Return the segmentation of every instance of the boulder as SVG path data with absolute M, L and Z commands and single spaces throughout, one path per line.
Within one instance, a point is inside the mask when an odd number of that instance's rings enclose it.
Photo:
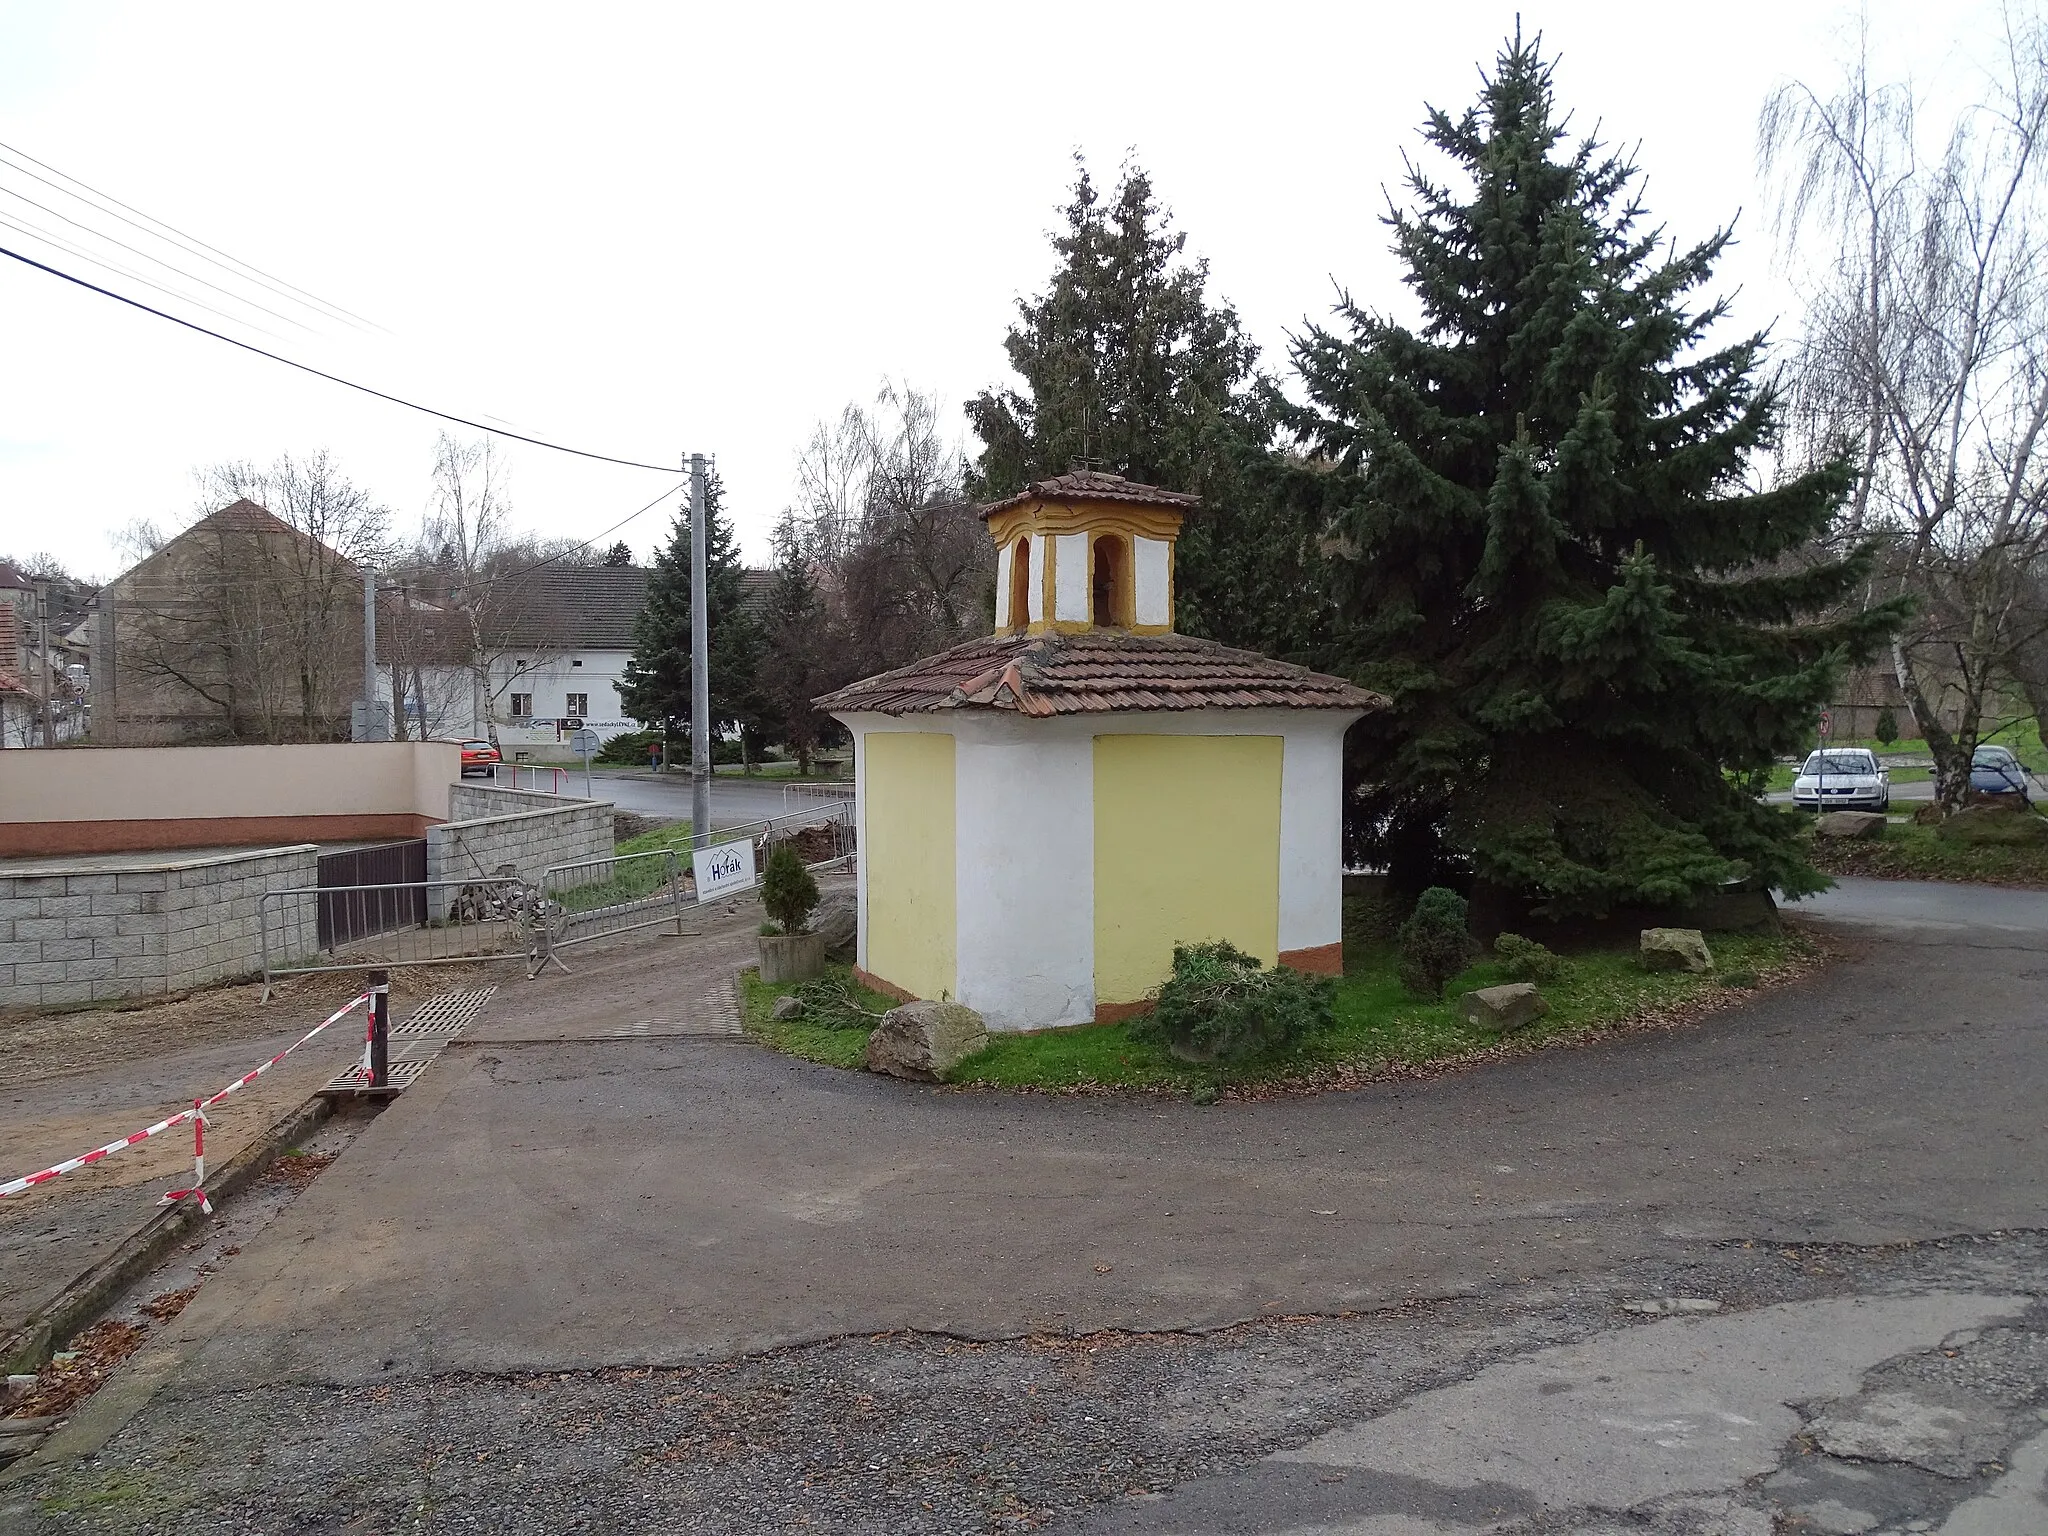
M 1503 1034 L 1522 1027 L 1550 1012 L 1535 983 L 1521 982 L 1479 989 L 1462 995 L 1460 1006 L 1467 1022 L 1476 1027 Z
M 1845 839 L 1874 839 L 1883 837 L 1889 818 L 1880 812 L 1845 811 L 1823 813 L 1816 818 L 1816 834 L 1822 837 Z
M 793 994 L 787 994 L 776 999 L 771 1011 L 771 1018 L 777 1021 L 787 1022 L 801 1019 L 805 1013 L 805 1008 L 801 999 Z
M 918 1000 L 889 1009 L 870 1037 L 864 1062 L 868 1070 L 920 1081 L 938 1081 L 959 1062 L 988 1045 L 987 1027 L 978 1012 L 958 1004 Z
M 1640 932 L 1639 953 L 1644 968 L 1652 970 L 1687 970 L 1697 974 L 1713 971 L 1714 962 L 1702 933 L 1696 929 L 1672 928 L 1651 928 Z
M 2048 844 L 2048 821 L 2020 804 L 2015 797 L 1991 798 L 1959 808 L 1937 826 L 1936 836 L 1942 840 L 1976 845 L 2037 846 Z
M 811 930 L 823 938 L 826 958 L 833 961 L 852 963 L 857 959 L 858 931 L 858 904 L 856 895 L 851 892 L 834 892 L 824 897 L 812 918 Z

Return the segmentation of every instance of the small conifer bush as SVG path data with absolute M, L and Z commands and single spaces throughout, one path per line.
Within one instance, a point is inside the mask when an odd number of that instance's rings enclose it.
M 1410 917 L 1403 923 L 1396 937 L 1400 953 L 1398 972 L 1401 982 L 1411 993 L 1434 1001 L 1442 998 L 1444 985 L 1467 966 L 1474 946 L 1466 927 L 1468 904 L 1456 891 L 1435 885 L 1422 892 Z
M 1873 729 L 1873 737 L 1883 746 L 1891 746 L 1898 738 L 1899 733 L 1897 717 L 1891 704 L 1886 704 L 1879 710 Z
M 1566 974 L 1566 962 L 1542 943 L 1517 934 L 1504 932 L 1497 937 L 1494 944 L 1494 952 L 1510 976 L 1518 981 L 1537 982 L 1553 982 Z
M 805 931 L 810 917 L 821 899 L 815 879 L 804 865 L 792 841 L 785 840 L 774 844 L 768 858 L 762 879 L 762 900 L 764 909 L 783 934 L 794 935 Z
M 1202 1061 L 1242 1059 L 1292 1047 L 1328 1028 L 1333 1023 L 1334 982 L 1282 967 L 1263 969 L 1256 958 L 1221 940 L 1174 947 L 1172 976 L 1159 989 L 1155 1009 L 1130 1024 L 1131 1038 L 1165 1046 L 1182 1059 Z

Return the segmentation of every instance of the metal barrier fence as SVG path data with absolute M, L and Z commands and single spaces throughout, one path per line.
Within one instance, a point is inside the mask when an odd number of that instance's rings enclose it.
M 856 826 L 854 817 L 855 803 L 851 795 L 818 801 L 807 808 L 764 819 L 716 829 L 711 833 L 706 846 L 715 846 L 741 840 L 753 841 L 758 851 L 782 837 L 798 835 L 815 828 L 824 830 L 831 840 L 831 852 L 822 858 L 812 857 L 806 849 L 805 864 L 812 866 L 834 863 L 849 857 L 855 852 Z
M 852 783 L 834 784 L 806 784 L 786 784 L 783 788 L 783 811 L 785 815 L 797 814 L 804 805 L 821 801 L 829 803 L 851 802 L 855 795 L 855 787 Z
M 607 936 L 673 923 L 676 936 L 683 936 L 684 894 L 683 864 L 675 848 L 663 848 L 635 854 L 603 856 L 550 867 L 543 872 L 540 890 L 546 904 L 548 954 L 537 957 L 535 974 L 553 951 Z
M 466 881 L 420 881 L 378 885 L 285 888 L 261 893 L 257 904 L 266 1001 L 277 976 L 529 958 L 545 928 L 545 907 L 539 892 L 518 878 L 490 877 Z M 322 944 L 322 932 L 347 936 Z
M 532 978 L 551 961 L 566 971 L 555 951 L 604 937 L 669 925 L 682 937 L 688 883 L 684 849 L 664 848 L 636 854 L 602 856 L 549 867 L 535 886 L 515 876 L 332 887 L 296 887 L 264 892 L 257 902 L 266 1002 L 275 977 L 318 972 L 361 971 L 408 966 L 522 960 Z M 714 830 L 706 846 L 749 840 L 759 850 L 784 837 L 803 838 L 802 858 L 813 869 L 842 864 L 857 853 L 853 800 L 841 796 L 796 812 Z

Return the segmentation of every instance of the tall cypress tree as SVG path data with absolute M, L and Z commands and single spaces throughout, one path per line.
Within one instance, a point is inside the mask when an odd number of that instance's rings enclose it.
M 1560 915 L 1599 913 L 1618 903 L 1674 904 L 1746 875 L 1799 894 L 1822 884 L 1801 853 L 1792 816 L 1760 805 L 1754 790 L 1775 756 L 1798 748 L 1844 662 L 1868 657 L 1901 619 L 1896 607 L 1856 608 L 1870 549 L 1831 559 L 1812 554 L 1852 481 L 1840 461 L 1764 490 L 1749 481 L 1779 429 L 1781 398 L 1760 375 L 1762 335 L 1714 345 L 1726 301 L 1690 306 L 1729 240 L 1726 230 L 1682 251 L 1645 224 L 1634 165 L 1590 140 L 1568 146 L 1554 110 L 1551 66 L 1517 35 L 1463 116 L 1430 110 L 1424 138 L 1453 164 L 1455 185 L 1410 170 L 1411 209 L 1388 216 L 1422 319 L 1417 328 L 1342 302 L 1335 328 L 1310 327 L 1293 349 L 1306 403 L 1286 414 L 1316 458 L 1293 476 L 1297 496 L 1323 522 L 1348 671 L 1393 702 L 1351 733 L 1349 831 L 1354 855 L 1390 863 L 1410 884 L 1443 877 L 1445 863 Z
M 967 418 L 984 445 L 968 482 L 969 495 L 989 501 L 1080 465 L 1203 496 L 1205 508 L 1183 528 L 1176 561 L 1176 627 L 1229 643 L 1272 651 L 1299 652 L 1317 614 L 1300 578 L 1307 545 L 1291 506 L 1274 494 L 1264 455 L 1273 433 L 1273 397 L 1233 308 L 1207 298 L 1208 264 L 1184 258 L 1185 233 L 1174 229 L 1142 168 L 1127 165 L 1107 202 L 1077 156 L 1077 175 L 1054 246 L 1057 264 L 1046 292 L 1020 301 L 1004 347 L 1022 386 L 988 390 L 966 403 Z
M 809 775 L 813 752 L 836 725 L 810 702 L 830 686 L 823 661 L 829 646 L 825 611 L 795 513 L 785 511 L 774 535 L 775 574 L 763 612 L 763 641 L 758 688 L 763 730 L 770 738 L 779 740 L 796 753 L 801 774 Z
M 657 552 L 643 607 L 635 623 L 635 649 L 622 672 L 621 700 L 628 713 L 643 722 L 660 725 L 669 744 L 689 735 L 691 711 L 691 525 L 687 506 L 679 512 L 668 545 Z M 714 734 L 751 720 L 752 693 L 761 645 L 758 627 L 744 605 L 743 569 L 730 522 L 724 515 L 722 480 L 712 470 L 706 488 L 706 571 L 711 727 Z

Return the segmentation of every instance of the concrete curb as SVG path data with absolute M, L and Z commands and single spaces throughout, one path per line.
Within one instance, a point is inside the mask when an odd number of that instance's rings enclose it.
M 132 1232 L 109 1257 L 73 1281 L 51 1303 L 0 1344 L 0 1371 L 19 1374 L 38 1370 L 50 1357 L 56 1340 L 70 1335 L 94 1319 L 114 1295 L 145 1273 L 198 1224 L 210 1220 L 187 1202 L 180 1202 L 154 1216 Z M 281 1152 L 322 1124 L 334 1112 L 330 1102 L 316 1094 L 280 1119 L 241 1150 L 205 1183 L 208 1199 L 219 1203 L 238 1193 L 266 1171 Z

